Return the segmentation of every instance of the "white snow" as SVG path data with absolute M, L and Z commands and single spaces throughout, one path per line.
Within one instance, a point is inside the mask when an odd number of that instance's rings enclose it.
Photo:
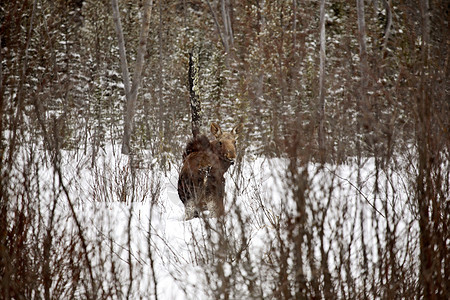
M 75 209 L 75 213 L 88 240 L 96 241 L 90 255 L 94 264 L 102 262 L 106 271 L 110 270 L 113 259 L 120 275 L 128 280 L 130 259 L 133 273 L 132 299 L 141 296 L 150 298 L 154 291 L 153 272 L 156 279 L 158 299 L 209 299 L 204 287 L 208 285 L 201 261 L 219 259 L 215 257 L 203 257 L 205 249 L 220 251 L 214 247 L 220 244 L 220 235 L 207 228 L 217 226 L 216 219 L 184 221 L 184 208 L 177 194 L 178 167 L 166 173 L 157 170 L 137 169 L 134 191 L 131 184 L 131 171 L 128 165 L 128 158 L 109 145 L 97 158 L 92 168 L 91 158 L 64 152 L 62 158 L 62 171 L 65 185 L 69 187 L 70 199 Z M 236 167 L 232 167 L 227 174 L 226 231 L 231 241 L 239 247 L 242 235 L 246 235 L 251 261 L 268 261 L 271 257 L 271 244 L 276 238 L 275 228 L 286 216 L 286 210 L 295 216 L 296 206 L 292 186 L 287 179 L 288 159 L 247 158 L 243 163 L 243 173 L 238 175 Z M 310 164 L 304 169 L 310 188 L 305 192 L 306 198 L 315 200 L 307 203 L 306 216 L 311 223 L 322 215 L 312 213 L 319 212 L 329 203 L 324 225 L 325 234 L 324 249 L 338 248 L 333 239 L 339 233 L 347 242 L 353 234 L 357 250 L 361 247 L 361 224 L 363 224 L 365 241 L 375 238 L 372 223 L 377 217 L 382 227 L 387 222 L 373 207 L 383 213 L 385 204 L 381 199 L 372 196 L 375 177 L 373 160 L 367 159 L 360 173 L 360 186 L 356 188 L 358 177 L 355 166 L 339 166 L 327 165 L 323 169 L 318 165 Z M 397 228 L 398 233 L 404 231 L 411 218 L 403 209 L 407 195 L 407 186 L 392 182 L 385 185 L 386 199 L 395 203 L 388 203 L 388 213 L 403 214 L 402 221 Z M 60 197 L 57 206 L 58 215 L 67 217 L 68 227 L 77 230 L 66 197 Z M 47 181 L 50 186 L 56 186 L 52 165 L 48 162 L 39 170 L 41 181 Z M 249 269 L 239 270 L 244 277 L 263 272 L 255 262 Z M 223 261 L 224 276 L 229 277 L 235 270 L 234 261 Z M 353 267 L 356 273 L 362 256 L 355 250 Z M 336 258 L 331 254 L 328 261 L 332 270 L 336 264 Z M 42 200 L 41 206 L 48 212 L 52 204 Z M 244 221 L 245 227 L 241 227 L 238 212 Z M 376 249 L 370 252 L 376 262 Z M 106 273 L 104 285 L 111 280 Z M 151 267 L 150 253 L 154 263 L 154 271 Z M 127 196 L 126 201 L 121 201 L 124 192 Z M 213 241 L 212 246 L 204 241 L 209 239 Z M 365 214 L 359 214 L 361 205 Z M 24 160 L 29 153 L 24 150 Z M 40 199 L 47 199 L 44 192 Z M 247 293 L 243 284 L 242 294 Z

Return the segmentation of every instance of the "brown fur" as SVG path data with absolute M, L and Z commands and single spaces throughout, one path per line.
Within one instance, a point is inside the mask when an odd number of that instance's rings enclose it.
M 194 152 L 207 151 L 211 148 L 209 139 L 204 135 L 202 135 L 194 139 L 192 139 L 187 143 L 186 148 L 183 154 L 183 160 L 190 154 Z
M 236 156 L 235 140 L 238 130 L 242 129 L 238 125 L 229 133 L 223 133 L 218 125 L 214 123 L 211 126 L 211 132 L 215 135 L 216 139 L 210 142 L 206 136 L 202 135 L 188 142 L 183 157 L 183 165 L 179 176 L 178 185 L 178 194 L 186 209 L 186 219 L 190 219 L 194 217 L 198 217 L 200 212 L 204 210 L 209 210 L 214 216 L 223 215 L 224 211 L 224 207 L 223 200 L 225 192 L 225 183 L 224 174 L 233 163 Z

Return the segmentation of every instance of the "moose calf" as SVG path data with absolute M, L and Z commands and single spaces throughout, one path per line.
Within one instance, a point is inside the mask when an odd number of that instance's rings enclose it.
M 215 136 L 215 140 L 211 141 L 204 135 L 201 135 L 188 142 L 183 157 L 183 165 L 179 175 L 178 186 L 178 193 L 181 200 L 185 206 L 185 220 L 189 220 L 195 217 L 199 217 L 200 211 L 209 210 L 211 217 L 216 217 L 224 214 L 224 205 L 223 200 L 224 196 L 225 184 L 224 174 L 233 163 L 236 156 L 236 139 L 237 135 L 242 129 L 242 124 L 237 125 L 228 133 L 223 133 L 219 125 L 211 123 L 211 133 Z

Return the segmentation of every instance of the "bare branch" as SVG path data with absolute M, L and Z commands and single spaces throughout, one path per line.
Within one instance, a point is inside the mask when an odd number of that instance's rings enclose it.
M 384 218 L 386 217 L 374 206 L 363 192 L 354 184 L 349 180 L 348 179 L 338 175 L 337 173 L 325 167 L 327 170 L 340 179 L 344 180 L 345 181 L 351 185 L 351 186 L 357 190 L 357 191 L 366 201 L 374 210 Z

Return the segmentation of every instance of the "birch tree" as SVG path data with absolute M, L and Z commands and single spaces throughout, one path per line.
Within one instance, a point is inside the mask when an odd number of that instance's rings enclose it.
M 325 99 L 325 58 L 326 60 L 325 51 L 326 42 L 325 29 L 325 0 L 321 0 L 320 5 L 320 59 L 319 82 L 319 125 L 318 134 L 319 146 L 320 158 L 323 163 L 325 160 L 325 150 L 324 121 Z
M 232 23 L 230 15 L 232 11 L 232 8 L 229 0 L 220 0 L 220 7 L 222 17 L 223 29 L 220 27 L 222 27 L 219 23 L 218 17 L 213 8 L 210 2 L 211 1 L 207 1 L 208 6 L 211 12 L 216 27 L 217 33 L 219 36 L 228 58 L 230 54 L 231 50 L 234 46 L 234 39 L 233 34 Z
M 360 110 L 362 110 L 363 116 L 367 118 L 367 108 L 368 106 L 366 102 L 368 100 L 366 99 L 368 84 L 368 63 L 367 58 L 366 35 L 365 15 L 364 8 L 364 0 L 356 0 L 357 8 L 358 37 L 360 62 L 359 61 L 360 75 L 360 94 L 359 101 L 358 105 Z M 358 125 L 361 126 L 361 124 Z
M 134 117 L 138 91 L 140 86 L 144 61 L 144 56 L 146 49 L 151 13 L 153 4 L 153 0 L 148 0 L 144 2 L 143 15 L 141 25 L 137 55 L 133 75 L 133 80 L 130 84 L 130 78 L 127 59 L 122 27 L 120 19 L 118 4 L 118 0 L 111 0 L 113 12 L 113 18 L 117 35 L 123 80 L 126 99 L 126 104 L 124 116 L 124 131 L 122 143 L 122 153 L 128 155 L 131 151 L 130 141 L 133 128 L 133 117 Z

